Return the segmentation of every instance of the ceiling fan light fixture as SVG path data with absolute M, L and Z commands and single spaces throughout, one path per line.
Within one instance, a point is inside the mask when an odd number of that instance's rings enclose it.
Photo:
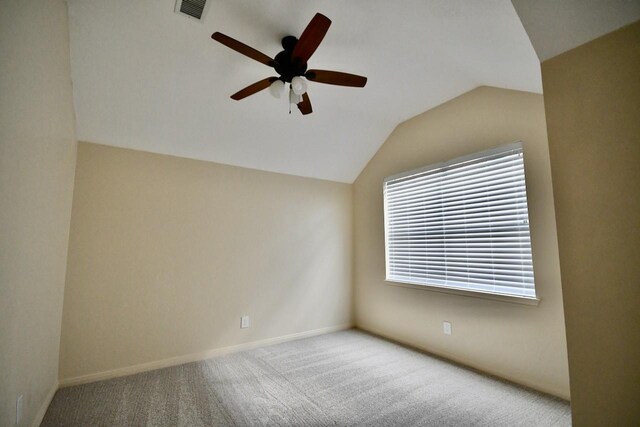
M 282 94 L 284 93 L 285 85 L 283 81 L 279 79 L 276 79 L 269 87 L 269 91 L 271 95 L 275 98 L 281 98 Z
M 308 71 L 307 64 L 309 59 L 322 41 L 332 21 L 321 13 L 316 13 L 299 38 L 291 35 L 285 36 L 281 41 L 284 50 L 278 53 L 273 59 L 267 55 L 237 40 L 219 32 L 212 33 L 212 39 L 249 58 L 273 68 L 280 77 L 268 77 L 252 84 L 231 95 L 231 99 L 238 101 L 267 88 L 273 97 L 280 98 L 284 92 L 284 88 L 289 82 L 289 102 L 296 105 L 304 116 L 314 112 L 307 91 L 307 80 L 325 84 L 353 87 L 364 87 L 367 81 L 366 77 L 335 71 L 314 69 Z M 189 0 L 193 1 L 205 1 L 203 0 Z
M 301 96 L 303 94 L 307 91 L 307 84 L 305 79 L 300 76 L 296 76 L 292 78 L 291 83 L 291 87 L 294 93 Z

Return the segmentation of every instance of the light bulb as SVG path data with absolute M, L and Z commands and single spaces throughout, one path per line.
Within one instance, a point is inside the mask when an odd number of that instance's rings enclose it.
M 296 95 L 300 95 L 304 94 L 307 90 L 307 85 L 305 79 L 299 76 L 295 76 L 291 81 L 291 86 L 293 91 Z
M 269 87 L 269 91 L 272 96 L 279 99 L 284 91 L 285 85 L 283 81 L 279 79 L 273 82 Z

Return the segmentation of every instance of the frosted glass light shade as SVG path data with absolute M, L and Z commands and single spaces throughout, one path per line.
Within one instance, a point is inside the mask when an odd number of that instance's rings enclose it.
M 289 96 L 291 105 L 292 104 L 297 104 L 302 101 L 302 96 L 295 93 L 295 91 L 291 88 Z
M 269 91 L 272 96 L 279 99 L 284 91 L 285 85 L 283 81 L 278 79 L 278 80 L 274 81 L 269 87 Z
M 307 85 L 305 79 L 299 76 L 295 76 L 291 81 L 291 86 L 293 91 L 296 95 L 300 95 L 304 94 L 307 90 Z

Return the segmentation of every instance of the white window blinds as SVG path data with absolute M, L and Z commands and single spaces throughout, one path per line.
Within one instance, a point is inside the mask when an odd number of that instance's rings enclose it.
M 507 146 L 387 178 L 384 183 L 386 266 L 387 280 L 391 281 L 529 298 L 535 298 L 535 292 L 525 182 L 522 143 L 515 143 Z

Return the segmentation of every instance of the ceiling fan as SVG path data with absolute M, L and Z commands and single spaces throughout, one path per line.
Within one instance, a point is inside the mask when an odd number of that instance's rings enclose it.
M 305 79 L 315 82 L 336 85 L 354 87 L 364 87 L 367 81 L 366 77 L 341 72 L 315 69 L 307 69 L 307 62 L 322 41 L 331 23 L 331 19 L 317 12 L 301 35 L 299 39 L 293 36 L 285 36 L 281 42 L 284 50 L 277 54 L 273 59 L 263 53 L 219 32 L 215 32 L 212 36 L 213 39 L 234 50 L 248 57 L 275 69 L 279 76 L 269 77 L 252 84 L 230 96 L 235 100 L 240 100 L 267 88 L 276 97 L 280 97 L 284 91 L 285 83 L 290 83 L 289 99 L 291 104 L 296 104 L 303 115 L 309 114 L 313 111 L 307 91 L 307 85 Z

